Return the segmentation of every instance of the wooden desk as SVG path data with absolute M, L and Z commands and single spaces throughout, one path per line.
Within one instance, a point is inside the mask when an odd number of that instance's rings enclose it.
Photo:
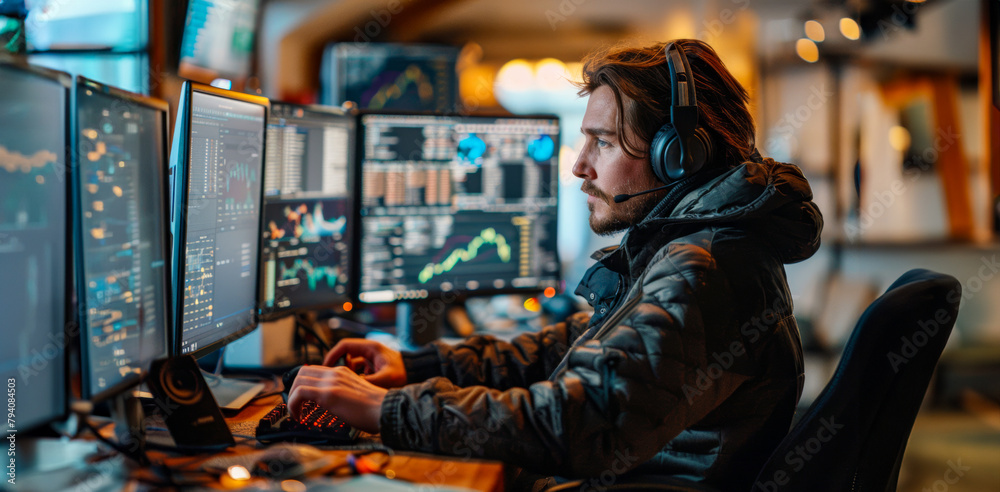
M 454 487 L 493 492 L 504 490 L 504 468 L 502 463 L 498 462 L 446 457 L 407 452 L 375 452 L 367 457 L 381 468 L 378 474 L 396 480 L 437 487 Z M 216 457 L 236 457 L 242 454 L 254 453 L 270 448 L 247 438 L 254 435 L 257 423 L 274 405 L 281 402 L 280 394 L 254 400 L 238 413 L 226 419 L 238 442 L 237 446 L 226 452 L 203 456 L 202 460 L 192 457 L 172 457 L 157 452 L 155 459 L 162 459 L 169 464 L 176 463 L 185 470 Z M 362 433 L 358 445 L 348 449 L 339 449 L 335 447 L 317 447 L 318 452 L 329 458 L 327 464 L 307 474 L 308 479 L 326 477 L 350 477 L 350 468 L 347 464 L 349 454 L 359 453 L 357 447 L 382 447 L 378 436 Z M 233 485 L 231 481 L 225 478 L 218 485 L 222 488 Z
M 502 463 L 496 462 L 444 457 L 408 452 L 375 452 L 365 457 L 378 467 L 382 482 L 376 481 L 375 472 L 360 479 L 352 474 L 347 459 L 353 453 L 364 453 L 355 449 L 322 448 L 281 443 L 265 446 L 253 439 L 257 421 L 281 400 L 279 394 L 254 401 L 237 414 L 226 418 L 233 433 L 245 437 L 236 437 L 237 445 L 223 452 L 193 456 L 149 450 L 148 454 L 153 462 L 166 465 L 180 488 L 191 486 L 221 490 L 237 490 L 244 488 L 275 490 L 275 482 L 287 479 L 281 469 L 266 474 L 272 478 L 256 478 L 245 481 L 234 481 L 223 471 L 236 462 L 247 461 L 247 468 L 253 469 L 259 454 L 269 451 L 274 455 L 288 449 L 305 450 L 311 459 L 305 462 L 314 465 L 303 477 L 294 477 L 307 485 L 341 482 L 345 489 L 373 492 L 395 483 L 404 491 L 407 485 L 426 490 L 427 486 L 435 488 L 459 488 L 494 492 L 504 490 L 504 468 Z M 50 463 L 56 454 L 78 448 L 77 456 L 64 464 L 46 468 L 36 473 L 19 474 L 17 490 L 120 490 L 139 491 L 160 489 L 164 479 L 153 468 L 142 468 L 114 453 L 103 453 L 103 458 L 95 460 L 93 444 L 79 439 L 69 442 L 47 439 L 40 450 L 44 460 Z M 381 447 L 377 436 L 363 435 L 359 446 Z M 147 430 L 163 427 L 162 417 L 147 417 Z M 109 424 L 101 427 L 101 435 L 113 439 L 113 427 Z M 150 430 L 150 438 L 161 440 L 168 435 L 165 431 Z M 209 466 L 213 463 L 224 463 L 222 467 Z M 295 483 L 284 490 L 296 490 Z M 209 467 L 216 473 L 205 473 Z M 384 477 L 392 478 L 393 482 L 386 482 Z

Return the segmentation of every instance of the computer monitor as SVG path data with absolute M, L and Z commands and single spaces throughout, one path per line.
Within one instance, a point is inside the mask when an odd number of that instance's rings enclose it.
M 0 339 L 0 376 L 6 394 L 15 398 L 15 430 L 26 431 L 64 416 L 67 409 L 67 386 L 65 356 L 67 322 L 72 320 L 67 293 L 71 281 L 67 242 L 69 232 L 66 166 L 70 77 L 66 74 L 0 62 L 0 270 L 4 278 L 0 285 Z
M 140 381 L 153 360 L 167 355 L 167 336 L 171 320 L 168 292 L 167 238 L 166 233 L 168 198 L 165 180 L 168 105 L 164 102 L 131 93 L 77 77 L 73 133 L 75 141 L 75 219 L 78 223 L 76 239 L 78 299 L 81 329 L 82 394 L 84 398 L 96 401 L 116 395 Z
M 414 45 L 408 44 L 355 42 L 351 43 L 336 43 L 327 46 L 321 71 L 323 90 L 322 103 L 330 105 L 340 105 L 348 101 L 354 102 L 359 109 L 369 110 L 418 111 L 432 111 L 447 112 L 456 110 L 458 84 L 456 68 L 459 48 L 441 45 Z
M 183 77 L 207 83 L 218 77 L 234 80 L 239 87 L 250 74 L 260 0 L 189 0 L 180 52 L 179 74 Z
M 258 271 L 260 263 L 262 180 L 268 102 L 266 98 L 233 92 L 190 82 L 184 82 L 174 131 L 171 160 L 173 182 L 172 225 L 175 333 L 172 353 L 176 355 L 189 354 L 200 357 L 226 345 L 253 330 L 257 325 L 259 292 Z
M 559 121 L 556 117 L 495 117 L 382 114 L 361 115 L 358 140 L 361 170 L 358 181 L 360 228 L 358 246 L 361 270 L 359 300 L 368 303 L 420 299 L 438 293 L 490 294 L 515 291 L 538 291 L 559 285 L 560 278 L 556 239 L 557 222 Z
M 355 118 L 333 108 L 272 103 L 268 126 L 264 186 L 265 191 L 262 254 L 262 316 L 270 319 L 301 311 L 340 307 L 352 298 L 350 277 L 352 261 L 351 249 L 352 205 L 350 163 L 353 159 Z

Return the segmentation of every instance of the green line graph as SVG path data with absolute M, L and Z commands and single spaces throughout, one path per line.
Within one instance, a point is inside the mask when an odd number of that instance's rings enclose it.
M 418 273 L 418 280 L 423 284 L 429 282 L 434 276 L 449 272 L 461 262 L 467 262 L 476 258 L 480 254 L 480 249 L 487 245 L 495 245 L 497 253 L 503 263 L 509 263 L 511 254 L 511 247 L 504 236 L 496 232 L 494 228 L 487 228 L 469 242 L 466 247 L 453 250 L 441 263 L 429 263 Z
M 338 269 L 334 267 L 315 267 L 310 260 L 303 259 L 296 259 L 290 267 L 286 267 L 282 263 L 279 280 L 287 280 L 297 278 L 300 271 L 305 273 L 309 288 L 312 292 L 316 290 L 320 282 L 325 280 L 326 284 L 329 288 L 333 288 L 337 286 L 338 273 Z

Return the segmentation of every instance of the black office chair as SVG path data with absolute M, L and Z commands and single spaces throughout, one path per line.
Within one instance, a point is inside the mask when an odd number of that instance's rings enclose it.
M 954 277 L 916 268 L 905 273 L 868 307 L 859 320 L 845 349 L 833 378 L 774 452 L 758 475 L 752 491 L 895 491 L 900 465 L 909 435 L 936 364 L 953 328 L 961 295 L 961 285 Z
M 868 491 L 887 492 L 895 491 L 901 461 L 911 429 L 938 359 L 953 328 L 961 295 L 961 286 L 954 277 L 916 268 L 905 273 L 869 306 L 858 321 L 834 375 L 823 391 L 768 459 L 751 488 L 755 492 L 804 491 Z M 703 485 L 674 479 L 662 481 L 654 477 L 638 477 L 606 488 L 610 490 L 657 490 L 704 492 L 713 490 Z M 575 490 L 587 482 L 569 482 L 548 490 L 555 491 Z

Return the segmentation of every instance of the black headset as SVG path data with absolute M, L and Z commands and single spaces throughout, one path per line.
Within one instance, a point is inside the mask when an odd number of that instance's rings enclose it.
M 681 45 L 672 42 L 665 47 L 666 60 L 670 76 L 671 97 L 670 120 L 663 124 L 652 139 L 650 150 L 651 166 L 656 177 L 663 183 L 669 183 L 695 174 L 711 159 L 713 150 L 710 137 L 705 129 L 698 125 L 699 114 L 697 103 L 694 78 L 687 58 Z

